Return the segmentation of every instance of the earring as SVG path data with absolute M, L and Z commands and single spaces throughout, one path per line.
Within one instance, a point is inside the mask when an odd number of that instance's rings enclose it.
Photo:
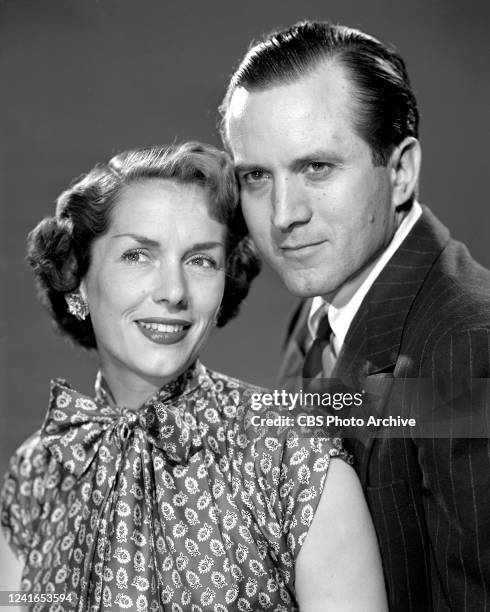
M 75 291 L 65 295 L 65 299 L 67 304 L 69 313 L 76 317 L 80 321 L 85 320 L 89 313 L 89 308 L 87 303 L 81 295 L 79 291 Z

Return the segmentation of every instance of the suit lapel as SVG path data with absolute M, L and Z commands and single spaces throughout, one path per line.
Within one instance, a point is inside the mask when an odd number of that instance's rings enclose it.
M 378 373 L 392 373 L 399 357 L 400 347 L 406 320 L 415 299 L 430 269 L 449 239 L 449 231 L 424 206 L 422 216 L 377 278 L 361 305 L 349 329 L 341 352 L 338 359 L 335 373 L 341 376 L 345 375 L 366 376 Z
M 389 384 L 386 378 L 393 377 L 396 365 L 400 365 L 404 357 L 400 352 L 406 321 L 415 299 L 429 271 L 449 239 L 449 231 L 424 207 L 422 216 L 377 278 L 366 296 L 349 329 L 334 371 L 334 376 L 345 381 L 357 380 L 362 384 L 364 378 L 368 387 L 376 388 L 376 384 L 380 380 L 378 405 L 369 407 L 369 402 L 354 415 L 367 419 L 371 413 L 382 417 L 389 401 Z M 345 434 L 352 437 L 346 445 L 356 458 L 362 483 L 366 482 L 368 460 L 376 432 L 375 428 L 362 427 Z

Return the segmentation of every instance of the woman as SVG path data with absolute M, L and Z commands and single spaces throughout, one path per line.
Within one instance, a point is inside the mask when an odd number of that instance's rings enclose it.
M 2 522 L 11 545 L 25 563 L 22 588 L 28 592 L 64 594 L 62 610 L 214 610 L 325 610 L 330 604 L 345 609 L 384 610 L 385 600 L 377 546 L 359 484 L 338 441 L 274 437 L 252 432 L 245 427 L 247 404 L 257 388 L 206 369 L 197 359 L 214 325 L 222 326 L 234 315 L 259 267 L 237 207 L 237 193 L 231 164 L 224 154 L 209 146 L 190 143 L 181 146 L 128 151 L 97 167 L 60 196 L 55 216 L 43 220 L 29 236 L 28 259 L 36 274 L 42 294 L 58 326 L 78 344 L 97 351 L 100 365 L 94 398 L 83 396 L 61 379 L 53 381 L 48 413 L 41 429 L 20 447 L 11 461 L 3 491 Z M 49 609 L 51 604 L 39 603 L 34 609 Z

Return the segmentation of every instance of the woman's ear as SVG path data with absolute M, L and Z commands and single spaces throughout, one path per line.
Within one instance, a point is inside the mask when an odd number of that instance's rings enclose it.
M 87 297 L 86 285 L 82 282 L 76 290 L 65 294 L 65 299 L 69 313 L 76 317 L 80 321 L 85 320 L 89 313 L 89 307 Z
M 88 304 L 87 293 L 86 284 L 84 278 L 80 283 L 78 290 L 83 300 Z
M 390 175 L 392 186 L 392 202 L 395 208 L 402 206 L 412 197 L 417 188 L 419 177 L 421 162 L 421 149 L 419 141 L 413 137 L 406 137 L 403 141 L 396 146 L 391 155 L 389 160 L 390 170 Z

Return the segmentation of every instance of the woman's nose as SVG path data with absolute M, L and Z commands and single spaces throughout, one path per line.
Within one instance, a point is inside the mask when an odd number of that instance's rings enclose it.
M 173 306 L 177 306 L 181 308 L 187 307 L 187 288 L 186 279 L 183 271 L 179 265 L 161 265 L 156 269 L 153 291 L 153 298 L 155 302 L 165 302 Z

